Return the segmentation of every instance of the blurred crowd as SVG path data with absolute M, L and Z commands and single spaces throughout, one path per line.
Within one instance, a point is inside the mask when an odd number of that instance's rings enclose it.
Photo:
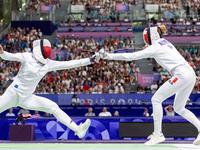
M 118 20 L 120 20 L 120 15 L 122 14 L 118 11 L 116 11 L 116 5 L 121 4 L 133 5 L 137 5 L 137 1 L 135 0 L 100 0 L 96 1 L 92 0 L 88 1 L 80 0 L 72 0 L 71 3 L 73 5 L 85 5 L 85 9 L 87 10 L 88 16 L 87 18 L 92 18 L 96 19 L 99 18 L 100 15 L 101 19 L 109 19 L 113 21 Z
M 107 37 L 104 39 L 100 37 L 98 40 L 94 40 L 92 36 L 88 39 L 89 38 L 79 38 L 77 35 L 75 38 L 73 34 L 70 38 L 69 36 L 65 37 L 63 36 L 60 40 L 60 37 L 57 37 L 56 41 L 54 42 L 53 49 L 70 50 L 71 54 L 69 59 L 75 59 L 73 58 L 78 56 L 76 55 L 81 55 L 81 53 L 79 53 L 80 50 L 85 51 L 91 52 L 96 49 L 100 46 L 103 46 L 106 51 L 110 52 L 114 52 L 114 50 L 121 49 L 130 49 L 134 50 L 133 40 L 132 40 L 130 36 L 126 37 L 122 37 L 121 35 L 114 37 L 111 34 L 108 39 Z
M 22 14 L 21 19 L 26 16 L 29 17 L 30 17 L 31 14 L 36 13 L 36 12 L 40 7 L 40 6 L 44 5 L 46 6 L 53 5 L 57 8 L 60 7 L 61 0 L 30 0 L 29 4 L 26 6 L 25 10 L 22 11 Z
M 94 64 L 87 66 L 75 68 L 53 72 L 48 73 L 41 81 L 37 87 L 35 93 L 40 94 L 45 94 L 49 93 L 51 94 L 56 93 L 54 94 L 64 93 L 62 94 L 69 93 L 71 94 L 76 93 L 78 94 L 83 93 L 99 94 L 102 93 L 124 93 L 135 92 L 137 84 L 136 79 L 136 74 L 139 73 L 139 68 L 135 62 L 135 61 L 130 62 L 122 61 L 107 61 L 103 60 L 98 64 Z M 84 58 L 91 54 L 86 54 L 78 58 Z
M 36 30 L 33 26 L 31 29 L 27 28 L 20 29 L 22 28 L 18 27 L 17 29 L 15 28 L 10 28 L 2 35 L 1 39 L 1 43 L 3 46 L 4 50 L 8 51 L 9 52 L 30 52 L 32 47 L 33 41 L 39 39 L 43 36 L 43 34 L 40 29 Z
M 200 15 L 200 0 L 182 0 L 183 6 L 186 11 L 186 14 L 189 15 Z
M 143 0 L 143 4 L 145 5 L 146 4 L 159 4 L 161 6 L 161 10 L 166 10 L 164 11 L 169 10 L 178 10 L 179 8 L 178 3 L 179 5 L 179 0 Z
M 195 17 L 193 20 L 192 16 L 189 20 L 187 18 L 181 19 L 182 18 L 175 19 L 171 19 L 171 24 L 170 21 L 168 25 L 167 23 L 166 26 L 168 29 L 166 33 L 166 35 L 172 36 L 176 35 L 181 36 L 181 35 L 186 36 L 188 35 L 193 36 L 199 36 L 200 34 L 199 35 L 200 28 L 199 23 L 198 25 L 197 21 L 194 21 Z M 155 25 L 160 23 L 157 22 L 161 22 L 162 25 L 163 20 L 157 20 L 154 18 L 152 18 L 151 21 L 154 25 L 152 26 L 156 26 Z M 169 25 L 170 24 L 172 25 Z

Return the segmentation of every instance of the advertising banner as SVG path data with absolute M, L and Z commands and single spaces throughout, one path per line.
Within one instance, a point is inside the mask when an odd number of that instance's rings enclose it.
M 159 10 L 159 5 L 157 4 L 146 4 L 145 6 L 145 10 L 148 12 L 158 12 Z
M 117 6 L 116 4 L 116 11 L 123 12 L 125 12 L 129 10 L 129 5 L 118 4 Z
M 85 11 L 85 6 L 83 5 L 71 5 L 71 12 L 74 13 L 81 13 Z
M 153 84 L 153 80 L 157 81 L 158 79 L 159 81 L 159 75 L 147 74 L 138 74 L 138 84 L 141 84 L 141 86 L 151 86 Z
M 53 5 L 46 6 L 42 5 L 44 6 L 41 6 L 41 13 L 48 13 L 52 11 L 53 7 Z
M 64 60 L 68 58 L 67 57 L 68 50 L 52 50 L 50 57 L 50 59 L 55 60 L 56 60 L 57 56 L 56 57 L 57 53 L 60 57 L 60 60 Z

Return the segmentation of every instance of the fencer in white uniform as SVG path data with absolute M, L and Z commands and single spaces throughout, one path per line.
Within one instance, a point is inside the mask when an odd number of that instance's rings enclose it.
M 179 53 L 173 45 L 168 41 L 162 37 L 163 30 L 167 31 L 165 26 L 156 27 L 146 28 L 143 33 L 143 37 L 146 44 L 146 46 L 140 51 L 132 53 L 126 53 L 120 54 L 122 53 L 114 54 L 106 53 L 104 49 L 100 49 L 99 53 L 103 59 L 116 60 L 123 60 L 128 61 L 141 59 L 146 58 L 154 58 L 157 62 L 159 64 L 166 69 L 171 73 L 172 77 L 160 87 L 151 99 L 153 107 L 154 130 L 153 134 L 148 137 L 151 139 L 144 144 L 149 146 L 157 144 L 166 140 L 162 133 L 162 129 L 161 129 L 163 113 L 162 102 L 171 96 L 175 94 L 174 107 L 175 112 L 182 116 L 195 126 L 198 130 L 200 132 L 200 122 L 192 112 L 185 108 L 186 102 L 195 84 L 196 78 L 195 72 L 186 61 Z M 199 134 L 197 138 L 193 143 L 196 145 L 200 144 L 200 134 Z
M 7 109 L 13 107 L 19 106 L 26 109 L 42 111 L 47 112 L 52 114 L 61 122 L 67 126 L 77 134 L 81 139 L 85 134 L 90 125 L 91 120 L 87 119 L 84 123 L 78 126 L 72 120 L 65 112 L 60 109 L 56 103 L 46 98 L 37 96 L 33 94 L 37 85 L 47 72 L 77 67 L 91 64 L 92 62 L 96 61 L 98 62 L 96 55 L 94 55 L 90 58 L 80 59 L 81 60 L 63 61 L 61 62 L 48 59 L 51 53 L 51 43 L 46 39 L 41 40 L 35 40 L 33 43 L 33 53 L 9 53 L 3 50 L 2 46 L 0 46 L 0 57 L 5 60 L 17 61 L 21 62 L 21 66 L 19 71 L 11 85 L 10 85 L 2 96 L 0 96 L 0 113 Z

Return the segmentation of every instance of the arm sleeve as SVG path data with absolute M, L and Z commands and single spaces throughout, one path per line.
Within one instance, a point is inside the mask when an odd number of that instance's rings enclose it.
M 62 62 L 50 60 L 50 62 L 48 64 L 49 71 L 61 70 L 66 69 L 74 68 L 87 65 L 91 64 L 91 63 L 89 58 L 83 58 L 85 59 L 76 60 L 66 61 L 62 61 Z
M 151 46 L 150 46 L 145 49 L 137 52 L 131 53 L 123 53 L 111 54 L 107 53 L 107 56 L 103 59 L 118 60 L 123 60 L 127 61 L 136 60 L 140 59 L 153 57 L 155 52 L 154 48 Z
M 21 62 L 25 61 L 25 57 L 23 55 L 25 54 L 21 53 L 16 53 L 12 54 L 14 53 L 9 53 L 5 51 L 1 54 L 0 53 L 0 57 L 5 60 L 17 61 Z

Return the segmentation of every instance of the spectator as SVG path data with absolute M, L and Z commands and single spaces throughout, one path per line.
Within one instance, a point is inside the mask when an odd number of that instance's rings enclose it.
M 43 85 L 42 87 L 42 92 L 41 90 L 40 94 L 48 94 L 46 91 L 45 87 Z
M 19 109 L 21 110 L 17 113 L 19 114 L 22 113 L 22 115 L 26 114 L 30 114 L 29 110 L 28 110 L 24 108 L 23 109 Z
M 76 26 L 81 26 L 81 23 L 79 21 Z
M 131 89 L 130 94 L 131 94 L 135 93 L 134 89 Z
M 31 50 L 28 44 L 26 48 L 25 47 L 25 52 L 31 52 Z
M 137 88 L 137 91 L 141 91 L 140 90 L 142 91 L 142 87 L 140 83 Z
M 162 77 L 163 76 L 159 75 L 159 80 L 157 81 L 158 89 L 161 85 L 162 87 L 162 85 L 164 82 L 163 83 Z
M 143 117 L 149 117 L 148 109 L 146 107 L 144 110 Z
M 54 43 L 56 47 L 57 47 L 60 43 L 59 37 L 57 37 L 55 42 Z
M 198 86 L 195 85 L 192 92 L 193 94 L 198 93 L 200 93 L 199 88 L 198 90 Z
M 41 116 L 37 110 L 35 110 L 35 114 L 32 115 L 31 118 L 40 118 Z
M 13 110 L 11 107 L 9 110 L 9 113 L 6 114 L 7 117 L 15 117 L 15 113 L 14 115 Z
M 114 31 L 120 31 L 117 25 L 114 29 Z
M 92 105 L 89 103 L 89 99 L 87 97 L 85 100 L 85 104 L 84 102 L 83 105 Z
M 186 105 L 192 105 L 191 101 L 190 100 L 189 98 L 186 103 Z
M 158 85 L 157 85 L 155 80 L 154 79 L 152 86 L 151 84 L 151 89 L 152 93 L 155 93 L 157 91 L 158 87 Z
M 117 111 L 115 111 L 114 114 L 115 117 L 119 116 L 119 112 Z
M 86 81 L 84 87 L 83 85 L 83 90 L 84 92 L 88 92 L 90 87 L 88 84 L 88 81 Z
M 108 26 L 107 31 L 111 32 L 109 31 L 111 31 L 110 26 Z
M 190 7 L 188 3 L 186 7 L 186 13 L 188 17 L 190 13 Z
M 120 15 L 122 14 L 118 11 L 116 14 L 117 16 L 117 20 L 120 20 Z
M 98 23 L 98 26 L 103 26 L 101 19 Z
M 72 32 L 73 30 L 71 26 L 70 25 L 67 31 L 69 32 Z
M 112 116 L 110 112 L 108 112 L 106 106 L 105 108 L 104 106 L 102 111 L 104 111 L 100 113 L 99 116 L 99 117 Z
M 175 111 L 174 113 L 173 107 L 174 106 L 170 105 L 164 108 L 164 109 L 166 113 L 166 116 L 175 116 Z
M 124 93 L 124 89 L 121 85 L 121 83 L 118 83 L 115 89 L 116 92 L 119 93 Z
M 95 116 L 95 113 L 91 112 L 94 110 L 91 108 L 92 107 L 88 108 L 88 113 L 85 114 L 85 116 Z
M 83 32 L 87 31 L 86 30 L 86 27 L 84 27 L 82 31 Z
M 53 117 L 52 114 L 51 114 L 47 112 L 45 112 L 44 117 Z
M 132 31 L 132 30 L 129 25 L 127 28 L 127 31 Z
M 148 105 L 148 104 L 145 99 L 144 101 L 143 99 L 142 104 L 143 105 Z
M 94 31 L 92 28 L 91 26 L 89 31 L 92 32 Z
M 84 26 L 90 26 L 90 25 L 87 20 L 86 23 L 85 22 Z
M 113 21 L 115 21 L 115 17 L 113 12 L 111 11 L 109 15 L 110 17 L 109 18 Z
M 72 98 L 71 104 L 74 105 L 80 105 L 80 101 L 76 94 L 74 94 Z
M 91 10 L 89 2 L 86 4 L 86 9 L 88 12 L 89 15 L 91 11 Z
M 98 41 L 98 42 L 101 46 L 104 42 L 104 41 L 101 36 Z
M 56 61 L 60 61 L 61 59 L 60 55 L 57 53 L 56 54 Z
M 196 50 L 195 46 L 194 44 L 190 50 L 190 53 L 193 54 L 195 54 L 196 56 L 197 52 L 197 48 Z

